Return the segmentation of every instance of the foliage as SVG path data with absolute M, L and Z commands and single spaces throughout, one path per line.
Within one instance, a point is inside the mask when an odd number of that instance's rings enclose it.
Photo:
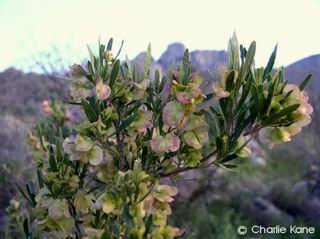
M 129 60 L 122 61 L 112 54 L 112 38 L 106 46 L 99 43 L 97 57 L 88 46 L 90 58 L 85 68 L 79 65 L 72 65 L 73 75 L 71 80 L 70 93 L 73 98 L 70 104 L 78 105 L 86 116 L 86 120 L 78 124 L 71 124 L 63 104 L 57 100 L 43 102 L 43 110 L 48 116 L 48 120 L 37 126 L 29 136 L 30 143 L 34 148 L 34 160 L 37 167 L 38 186 L 28 182 L 26 190 L 20 189 L 33 209 L 35 220 L 25 221 L 24 226 L 27 238 L 170 238 L 182 236 L 185 230 L 167 225 L 167 216 L 171 214 L 170 202 L 177 193 L 177 188 L 162 183 L 161 178 L 167 177 L 173 179 L 177 175 L 188 170 L 218 166 L 231 169 L 237 166 L 230 162 L 237 158 L 246 157 L 251 153 L 246 144 L 262 129 L 266 129 L 265 138 L 276 143 L 287 141 L 307 124 L 312 110 L 302 84 L 300 88 L 287 84 L 281 67 L 273 76 L 272 72 L 276 48 L 265 68 L 254 69 L 255 41 L 246 49 L 239 45 L 234 35 L 229 42 L 229 67 L 221 72 L 219 81 L 214 83 L 212 94 L 204 95 L 201 89 L 202 78 L 197 74 L 191 72 L 189 53 L 187 49 L 178 70 L 173 70 L 163 77 L 158 70 L 153 77 L 150 73 L 151 46 L 148 47 L 143 75 L 139 73 Z M 218 105 L 213 104 L 207 109 L 201 108 L 202 104 L 212 98 L 218 101 Z
M 23 227 L 23 220 L 24 220 L 23 216 L 26 216 L 20 211 L 22 210 L 21 203 L 14 199 L 10 199 L 10 204 L 7 208 L 7 212 L 9 216 L 7 220 L 5 231 L 5 236 L 3 236 L 7 239 L 12 238 L 23 238 L 24 234 Z
M 250 215 L 246 215 L 237 208 L 222 201 L 213 201 L 204 205 L 200 198 L 196 201 L 191 203 L 187 202 L 182 203 L 176 207 L 174 207 L 174 213 L 171 221 L 181 227 L 185 227 L 191 234 L 181 237 L 185 239 L 193 238 L 198 239 L 206 238 L 211 239 L 222 239 L 227 238 L 233 239 L 250 237 L 254 238 L 259 236 L 259 238 L 268 239 L 278 238 L 278 236 L 274 234 L 252 235 L 249 231 L 246 236 L 239 236 L 236 229 L 240 225 L 250 228 L 254 225 L 261 225 Z M 298 218 L 291 223 L 294 225 L 305 227 L 316 226 L 308 223 L 300 218 Z M 319 237 L 319 232 L 310 235 L 304 234 L 297 234 L 293 237 L 303 239 L 305 238 L 314 239 Z M 288 239 L 292 238 L 292 234 L 286 233 L 281 235 L 281 238 Z
M 310 192 L 303 192 L 301 186 L 298 190 L 297 185 L 304 181 L 308 165 L 307 159 L 299 160 L 299 156 L 286 157 L 286 154 L 280 153 L 278 149 L 278 154 L 273 157 L 269 157 L 264 164 L 257 164 L 255 157 L 248 160 L 244 160 L 237 162 L 241 167 L 241 171 L 237 172 L 222 170 L 211 170 L 208 180 L 207 184 L 195 191 L 192 197 L 183 201 L 173 205 L 173 214 L 170 218 L 170 222 L 179 227 L 186 228 L 187 232 L 185 238 L 243 238 L 237 234 L 237 226 L 243 225 L 249 228 L 255 225 L 272 226 L 276 225 L 287 226 L 287 225 L 310 226 L 317 228 L 318 224 L 318 217 L 313 220 L 310 219 L 310 214 L 306 214 L 307 203 L 302 200 L 309 202 L 315 197 L 309 196 Z M 256 198 L 262 198 L 274 206 L 273 210 L 258 207 L 260 206 L 255 207 L 256 202 Z M 278 238 L 276 234 L 268 234 L 250 235 L 248 231 L 247 236 L 263 238 Z M 295 238 L 319 238 L 319 232 L 309 235 L 305 234 L 295 235 Z M 281 235 L 281 238 L 292 238 L 292 234 L 287 234 Z M 287 217 L 279 218 L 279 211 L 282 215 L 289 215 L 289 222 Z M 278 216 L 277 221 L 273 222 L 274 216 Z M 203 172 L 203 177 L 208 177 L 207 173 Z M 268 210 L 268 214 L 264 213 Z

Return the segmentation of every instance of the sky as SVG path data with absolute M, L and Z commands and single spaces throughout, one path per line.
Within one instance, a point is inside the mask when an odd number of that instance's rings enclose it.
M 256 66 L 264 65 L 274 47 L 278 42 L 278 56 L 276 66 L 286 65 L 305 57 L 320 53 L 320 0 L 225 0 L 221 1 L 211 0 L 85 0 L 0 0 L 0 71 L 12 66 L 23 68 L 31 65 L 33 59 L 45 52 L 51 52 L 55 47 L 66 62 L 81 61 L 86 55 L 86 43 L 95 48 L 100 36 L 101 42 L 106 42 L 110 37 L 114 37 L 115 47 L 119 46 L 122 40 L 126 41 L 122 52 L 133 58 L 147 47 L 150 41 L 152 45 L 152 53 L 154 58 L 158 59 L 165 50 L 168 44 L 175 42 L 183 42 L 190 50 L 203 49 L 226 49 L 229 38 L 235 30 L 240 43 L 248 46 L 252 40 L 257 40 Z

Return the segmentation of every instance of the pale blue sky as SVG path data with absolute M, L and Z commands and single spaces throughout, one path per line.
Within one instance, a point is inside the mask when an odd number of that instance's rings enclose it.
M 112 36 L 119 45 L 123 38 L 125 42 L 124 52 L 131 58 L 146 48 L 150 41 L 153 47 L 153 57 L 158 58 L 165 49 L 168 44 L 178 41 L 183 42 L 190 50 L 201 49 L 225 49 L 230 35 L 236 30 L 240 43 L 248 44 L 253 40 L 257 40 L 257 65 L 264 64 L 275 44 L 279 43 L 279 51 L 277 65 L 285 65 L 307 56 L 320 53 L 320 0 L 226 0 L 220 1 L 208 0 L 91 0 L 0 0 L 0 71 L 12 65 L 21 66 L 27 60 L 48 49 L 53 45 L 60 49 L 69 62 L 81 60 L 85 56 L 87 43 L 93 46 L 98 41 L 99 35 L 105 41 Z

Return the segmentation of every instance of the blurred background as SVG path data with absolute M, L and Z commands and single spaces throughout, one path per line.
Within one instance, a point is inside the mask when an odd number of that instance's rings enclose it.
M 320 0 L 226 0 L 222 1 L 208 0 L 189 1 L 171 0 L 93 0 L 89 1 L 75 0 L 64 1 L 18 0 L 0 0 L 0 169 L 0 238 L 4 237 L 5 231 L 13 230 L 18 236 L 22 227 L 16 226 L 19 219 L 11 213 L 10 198 L 23 199 L 14 186 L 32 179 L 34 172 L 31 160 L 31 153 L 26 143 L 26 134 L 30 128 L 42 118 L 41 102 L 52 96 L 68 99 L 68 83 L 61 76 L 68 75 L 70 65 L 75 62 L 84 62 L 87 56 L 86 43 L 96 50 L 98 40 L 104 43 L 113 36 L 116 49 L 124 42 L 121 58 L 128 57 L 138 65 L 143 63 L 145 56 L 144 51 L 150 41 L 152 45 L 152 68 L 166 72 L 170 66 L 181 60 L 186 47 L 190 49 L 193 70 L 201 73 L 205 81 L 204 88 L 211 88 L 212 80 L 207 70 L 228 64 L 226 50 L 229 37 L 236 31 L 240 42 L 246 46 L 253 40 L 257 40 L 256 66 L 264 66 L 275 45 L 278 44 L 278 55 L 275 67 L 285 66 L 288 82 L 300 83 L 308 73 L 313 73 L 313 80 L 308 88 L 314 110 L 312 123 L 297 137 L 291 142 L 275 147 L 271 150 L 257 141 L 251 145 L 254 153 L 252 157 L 238 162 L 240 166 L 236 172 L 218 169 L 190 172 L 176 182 L 179 187 L 180 194 L 174 204 L 174 212 L 171 219 L 173 224 L 187 229 L 188 238 L 238 238 L 236 229 L 240 225 L 250 226 L 255 225 L 295 225 L 316 227 L 316 235 L 295 235 L 296 238 L 320 238 L 320 158 L 320 109 L 318 103 L 320 99 Z M 262 238 L 279 238 L 271 235 Z

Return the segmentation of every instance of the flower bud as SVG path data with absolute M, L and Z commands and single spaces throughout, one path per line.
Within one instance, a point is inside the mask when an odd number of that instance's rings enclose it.
M 113 60 L 113 53 L 111 51 L 107 51 L 105 54 L 105 58 L 107 62 L 109 62 Z
M 48 100 L 44 100 L 42 103 L 42 110 L 45 114 L 50 116 L 53 115 L 53 111 L 52 107 L 51 107 L 49 102 Z
M 97 96 L 97 98 L 101 100 L 105 100 L 108 99 L 111 94 L 111 89 L 108 85 L 104 84 L 102 80 L 99 80 L 96 86 L 95 92 Z

